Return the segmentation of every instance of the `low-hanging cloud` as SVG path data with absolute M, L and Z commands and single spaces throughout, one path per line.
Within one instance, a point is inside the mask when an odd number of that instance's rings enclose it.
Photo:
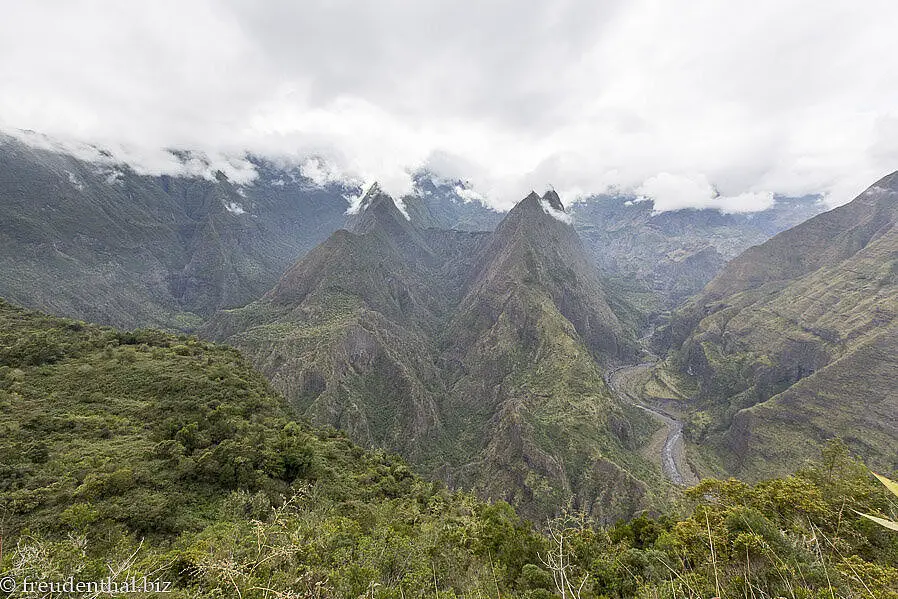
M 726 213 L 753 212 L 770 208 L 774 203 L 773 192 L 744 192 L 734 196 L 722 196 L 708 181 L 704 175 L 685 176 L 661 173 L 650 178 L 636 189 L 637 200 L 652 200 L 654 210 L 660 212 L 692 208 L 714 208 Z
M 242 157 L 248 152 L 288 161 L 319 185 L 341 180 L 360 186 L 375 181 L 395 196 L 412 190 L 412 174 L 422 168 L 448 180 L 462 180 L 467 194 L 504 209 L 531 190 L 552 185 L 567 197 L 616 189 L 653 199 L 657 210 L 710 206 L 733 212 L 762 209 L 779 194 L 824 193 L 832 205 L 847 201 L 879 177 L 898 168 L 898 40 L 891 29 L 898 13 L 895 2 L 759 0 L 753 3 L 559 0 L 489 0 L 469 5 L 449 1 L 360 3 L 347 0 L 272 1 L 224 0 L 130 2 L 60 0 L 7 6 L 0 27 L 0 129 L 33 129 L 57 140 L 98 144 L 143 172 L 179 172 L 201 176 L 216 168 L 238 182 L 250 182 L 254 172 Z M 173 158 L 168 148 L 189 149 L 198 159 L 186 164 Z

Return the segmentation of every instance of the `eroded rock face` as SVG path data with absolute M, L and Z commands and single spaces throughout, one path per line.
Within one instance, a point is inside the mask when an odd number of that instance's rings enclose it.
M 871 463 L 891 467 L 898 444 L 898 437 L 887 411 L 898 409 L 898 387 L 893 373 L 898 371 L 898 279 L 895 275 L 898 253 L 898 173 L 882 179 L 849 204 L 820 215 L 749 250 L 729 264 L 699 296 L 674 317 L 666 336 L 682 370 L 697 377 L 702 389 L 695 406 L 715 415 L 718 425 L 709 437 L 732 474 L 753 477 L 786 473 L 817 454 L 822 443 L 834 436 L 850 437 L 849 445 Z M 883 415 L 884 422 L 870 416 L 871 412 Z
M 419 206 L 406 204 L 410 219 L 380 190 L 372 191 L 350 223 L 355 232 L 340 231 L 293 266 L 260 302 L 215 316 L 206 332 L 240 347 L 286 396 L 315 422 L 340 427 L 360 442 L 400 452 L 432 476 L 439 476 L 451 484 L 475 488 L 484 496 L 508 499 L 533 518 L 543 518 L 573 500 L 603 519 L 618 518 L 650 505 L 643 478 L 658 483 L 662 476 L 635 450 L 655 426 L 641 414 L 624 414 L 602 379 L 604 366 L 634 359 L 636 352 L 633 334 L 618 319 L 596 270 L 592 266 L 556 194 L 531 195 L 509 212 L 493 233 L 469 233 L 426 228 L 429 218 L 415 219 Z M 622 497 L 604 505 L 608 486 Z
M 656 213 L 652 201 L 629 196 L 598 195 L 573 205 L 571 211 L 574 225 L 580 235 L 587 250 L 605 277 L 611 278 L 622 287 L 652 292 L 661 310 L 673 309 L 686 299 L 697 293 L 722 270 L 727 262 L 749 248 L 762 243 L 774 235 L 800 223 L 821 212 L 823 208 L 816 197 L 787 198 L 778 196 L 772 208 L 753 214 L 725 214 L 713 209 L 696 210 L 690 209 Z
M 217 309 L 240 306 L 263 295 L 292 261 L 322 241 L 343 222 L 346 203 L 340 186 L 316 187 L 297 170 L 283 170 L 264 160 L 251 158 L 259 178 L 247 185 L 234 185 L 223 176 L 212 178 L 140 175 L 125 165 L 87 163 L 72 156 L 33 147 L 0 134 L 0 207 L 3 213 L 0 234 L 0 297 L 66 316 L 128 328 L 149 327 L 184 330 L 196 327 Z M 197 158 L 181 155 L 172 160 Z

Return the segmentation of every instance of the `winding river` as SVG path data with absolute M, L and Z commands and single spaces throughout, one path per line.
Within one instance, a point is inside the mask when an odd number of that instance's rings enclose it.
M 667 437 L 661 449 L 661 463 L 664 474 L 675 484 L 679 486 L 685 486 L 692 477 L 683 472 L 681 464 L 686 464 L 685 451 L 685 443 L 683 435 L 683 423 L 669 414 L 643 404 L 640 398 L 634 396 L 629 391 L 633 386 L 629 383 L 642 379 L 644 374 L 654 366 L 655 361 L 617 368 L 606 374 L 605 381 L 614 394 L 622 401 L 630 404 L 650 414 L 659 421 L 663 422 L 667 429 Z

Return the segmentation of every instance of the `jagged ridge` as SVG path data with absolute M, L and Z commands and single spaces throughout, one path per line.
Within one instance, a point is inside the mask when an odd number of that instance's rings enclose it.
M 718 451 L 728 471 L 754 477 L 789 471 L 814 454 L 828 437 L 841 436 L 861 455 L 878 467 L 895 468 L 898 451 L 898 396 L 894 375 L 898 368 L 898 172 L 880 180 L 849 204 L 818 216 L 742 254 L 708 285 L 703 294 L 676 316 L 667 333 L 667 342 L 678 350 L 676 357 L 680 368 L 699 377 L 702 398 L 697 407 L 711 413 L 713 425 L 699 437 Z
M 541 198 L 533 193 L 511 210 L 494 233 L 471 233 L 427 228 L 426 216 L 407 219 L 379 189 L 372 189 L 348 225 L 357 232 L 340 231 L 293 266 L 261 301 L 216 316 L 205 333 L 237 345 L 314 421 L 344 428 L 361 442 L 396 449 L 429 473 L 479 490 L 485 495 L 509 499 L 531 516 L 546 515 L 573 496 L 578 503 L 602 518 L 617 518 L 649 504 L 646 482 L 658 474 L 634 450 L 653 425 L 614 402 L 602 379 L 603 366 L 634 358 L 634 342 L 607 303 L 606 293 L 553 191 Z

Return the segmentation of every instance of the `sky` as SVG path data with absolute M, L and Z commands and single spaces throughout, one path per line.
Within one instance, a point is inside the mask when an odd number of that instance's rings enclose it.
M 769 207 L 774 195 L 825 194 L 828 205 L 842 204 L 898 166 L 898 4 L 892 0 L 728 0 L 481 0 L 477 1 L 207 0 L 176 1 L 0 0 L 0 129 L 13 133 L 26 128 L 65 142 L 98 144 L 144 173 L 175 172 L 183 168 L 165 150 L 172 147 L 202 152 L 236 181 L 250 181 L 254 172 L 242 159 L 246 152 L 288 160 L 319 182 L 379 183 L 391 195 L 411 191 L 411 173 L 423 168 L 442 178 L 467 180 L 470 194 L 505 209 L 533 189 L 555 188 L 566 199 L 613 190 L 653 199 L 657 210 L 710 206 L 737 212 Z

